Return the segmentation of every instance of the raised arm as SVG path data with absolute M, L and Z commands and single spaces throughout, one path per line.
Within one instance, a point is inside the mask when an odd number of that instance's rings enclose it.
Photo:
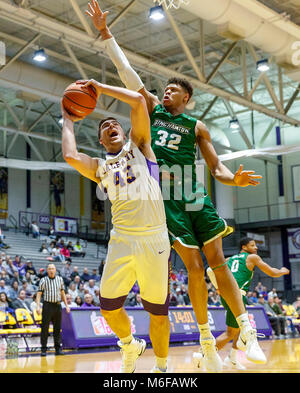
M 88 4 L 88 10 L 86 10 L 86 14 L 90 17 L 95 27 L 99 32 L 104 43 L 108 55 L 116 67 L 121 80 L 128 89 L 141 93 L 144 97 L 146 101 L 148 112 L 152 114 L 154 107 L 160 103 L 157 97 L 155 96 L 146 89 L 142 81 L 130 64 L 124 53 L 119 46 L 107 26 L 106 19 L 109 12 L 108 11 L 102 12 L 97 0 L 91 0 Z
M 272 267 L 268 264 L 262 260 L 260 256 L 254 254 L 247 256 L 247 267 L 250 267 L 252 271 L 255 266 L 257 267 L 263 272 L 267 275 L 274 278 L 283 276 L 284 275 L 288 275 L 290 272 L 287 268 L 283 267 L 279 269 Z
M 216 152 L 213 146 L 211 139 L 210 134 L 206 126 L 199 120 L 196 127 L 196 134 L 197 142 L 200 148 L 201 153 L 207 164 L 210 170 L 212 175 L 219 181 L 225 185 L 234 186 L 246 187 L 250 185 L 252 186 L 256 186 L 260 184 L 257 179 L 263 178 L 259 175 L 253 175 L 256 173 L 253 171 L 243 171 L 243 165 L 241 165 L 238 171 L 234 174 L 220 161 Z
M 119 100 L 131 106 L 131 129 L 130 136 L 133 141 L 138 147 L 142 149 L 146 145 L 150 146 L 151 142 L 150 121 L 145 100 L 141 94 L 137 92 L 120 87 L 113 86 L 102 84 L 92 79 L 92 80 L 86 82 L 86 86 L 92 85 L 97 92 L 97 95 L 104 94 Z
M 84 176 L 97 183 L 99 183 L 99 178 L 96 177 L 96 173 L 98 166 L 98 158 L 93 158 L 83 153 L 78 152 L 76 142 L 74 131 L 74 120 L 65 110 L 61 104 L 63 120 L 62 137 L 62 147 L 63 157 L 66 162 Z

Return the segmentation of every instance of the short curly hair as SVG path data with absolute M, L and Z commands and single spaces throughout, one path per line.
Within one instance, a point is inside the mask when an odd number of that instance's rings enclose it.
M 184 89 L 189 95 L 189 101 L 193 95 L 194 90 L 190 82 L 187 80 L 183 78 L 171 77 L 167 82 L 167 86 L 171 84 L 174 84 L 179 85 L 184 88 Z

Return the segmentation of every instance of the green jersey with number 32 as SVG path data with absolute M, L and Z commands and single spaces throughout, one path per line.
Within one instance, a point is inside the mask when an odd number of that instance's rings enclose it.
M 151 115 L 151 128 L 152 148 L 156 156 L 158 163 L 160 166 L 164 164 L 171 166 L 176 164 L 181 166 L 188 165 L 195 165 L 196 151 L 196 139 L 195 130 L 197 119 L 191 117 L 185 114 L 174 116 L 170 113 L 161 105 L 157 105 Z

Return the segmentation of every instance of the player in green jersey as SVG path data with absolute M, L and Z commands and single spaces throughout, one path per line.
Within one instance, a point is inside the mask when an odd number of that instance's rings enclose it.
M 257 254 L 258 248 L 254 239 L 247 237 L 243 237 L 240 242 L 240 253 L 227 259 L 227 264 L 239 286 L 244 304 L 246 305 L 247 303 L 246 293 L 248 292 L 253 276 L 255 267 L 259 268 L 264 273 L 269 276 L 274 278 L 289 274 L 290 272 L 287 268 L 283 267 L 279 269 L 272 267 L 262 260 Z M 216 345 L 219 351 L 228 343 L 232 340 L 232 348 L 230 354 L 224 359 L 224 366 L 242 370 L 246 368 L 238 361 L 237 356 L 238 349 L 244 350 L 243 342 L 239 342 L 239 335 L 240 331 L 239 326 L 233 314 L 224 299 L 221 296 L 221 301 L 226 311 L 226 320 L 227 330 L 216 338 Z M 209 277 L 213 285 L 218 289 L 218 286 L 213 271 L 209 268 L 207 271 Z M 200 366 L 201 363 L 198 352 L 194 356 L 196 366 Z
M 212 144 L 209 132 L 205 125 L 200 121 L 184 114 L 185 108 L 193 93 L 193 89 L 189 82 L 185 80 L 174 78 L 169 81 L 166 87 L 162 104 L 159 99 L 148 91 L 137 74 L 130 65 L 126 57 L 114 39 L 106 23 L 108 12 L 102 12 L 96 0 L 91 0 L 86 13 L 91 19 L 100 34 L 107 52 L 118 71 L 120 78 L 128 89 L 140 92 L 145 97 L 151 121 L 152 146 L 161 170 L 164 166 L 171 182 L 169 201 L 164 196 L 164 201 L 167 219 L 167 223 L 173 247 L 183 260 L 188 272 L 189 294 L 197 320 L 200 332 L 200 342 L 204 355 L 205 364 L 207 371 L 222 371 L 222 362 L 215 347 L 215 341 L 208 325 L 207 304 L 208 294 L 204 277 L 205 273 L 200 251 L 202 249 L 210 266 L 215 272 L 221 294 L 229 305 L 237 320 L 241 329 L 241 334 L 247 345 L 249 354 L 254 361 L 267 361 L 257 342 L 256 332 L 251 326 L 248 315 L 241 298 L 238 286 L 225 262 L 222 246 L 222 237 L 228 234 L 230 230 L 225 222 L 217 213 L 203 186 L 196 181 L 195 157 L 196 145 L 200 147 L 201 153 L 214 177 L 225 185 L 245 187 L 258 185 L 260 176 L 255 175 L 253 171 L 243 171 L 243 166 L 234 174 L 221 163 Z M 185 167 L 189 167 L 189 175 L 186 180 L 185 172 L 181 172 L 181 179 L 177 172 Z M 182 196 L 178 195 L 186 187 L 190 192 Z M 177 164 L 175 174 L 169 168 Z

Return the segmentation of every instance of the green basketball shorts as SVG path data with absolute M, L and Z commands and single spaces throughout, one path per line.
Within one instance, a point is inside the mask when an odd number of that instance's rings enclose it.
M 164 200 L 165 209 L 170 240 L 172 246 L 177 239 L 182 245 L 191 248 L 200 248 L 221 236 L 223 237 L 227 236 L 233 232 L 233 228 L 227 225 L 226 221 L 219 216 L 210 199 L 209 195 L 205 192 L 198 209 L 191 209 L 187 208 L 187 203 L 183 200 Z
M 229 307 L 225 301 L 221 296 L 221 302 L 223 306 L 226 311 L 226 325 L 229 327 L 235 328 L 239 328 L 239 326 L 234 315 Z M 247 304 L 247 300 L 245 296 L 242 296 L 243 302 L 246 307 Z

